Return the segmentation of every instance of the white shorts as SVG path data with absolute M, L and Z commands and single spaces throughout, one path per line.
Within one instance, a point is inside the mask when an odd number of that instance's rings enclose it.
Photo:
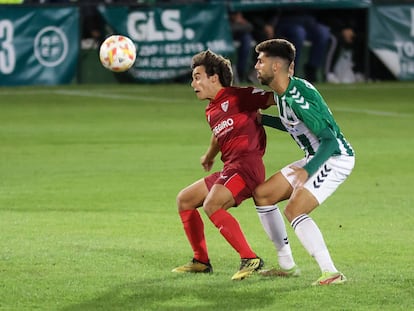
M 315 197 L 320 204 L 328 198 L 346 179 L 351 173 L 355 163 L 355 156 L 342 156 L 335 156 L 330 158 L 324 163 L 321 166 L 313 175 L 308 178 L 304 185 L 304 188 L 308 189 Z M 286 176 L 292 171 L 291 166 L 303 167 L 313 157 L 307 157 L 290 164 L 281 169 L 281 172 L 292 186 L 293 180 L 293 176 Z

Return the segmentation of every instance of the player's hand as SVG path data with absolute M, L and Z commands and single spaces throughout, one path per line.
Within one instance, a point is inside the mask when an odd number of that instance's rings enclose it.
M 304 169 L 300 167 L 294 166 L 290 166 L 290 167 L 292 170 L 292 172 L 288 173 L 288 176 L 293 176 L 293 188 L 296 189 L 302 187 L 308 178 L 309 177 L 307 171 Z
M 206 172 L 210 171 L 214 163 L 214 159 L 210 159 L 205 155 L 203 155 L 200 160 L 200 162 L 202 166 Z

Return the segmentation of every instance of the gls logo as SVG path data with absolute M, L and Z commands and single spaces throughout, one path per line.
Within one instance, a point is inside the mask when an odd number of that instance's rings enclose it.
M 127 27 L 128 33 L 133 40 L 140 41 L 174 41 L 182 39 L 184 36 L 190 40 L 194 38 L 194 32 L 191 28 L 183 29 L 181 21 L 180 10 L 165 10 L 161 12 L 160 16 L 156 16 L 155 11 L 141 12 L 133 12 L 128 15 Z M 164 29 L 157 29 L 157 24 L 161 24 Z M 159 17 L 159 23 L 156 23 L 156 17 Z

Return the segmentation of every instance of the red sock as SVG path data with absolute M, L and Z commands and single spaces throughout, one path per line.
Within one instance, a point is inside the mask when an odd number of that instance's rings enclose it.
M 183 224 L 184 230 L 193 250 L 194 254 L 194 258 L 199 261 L 204 263 L 208 263 L 209 259 L 207 249 L 204 233 L 204 225 L 198 210 L 187 210 L 179 212 L 180 217 Z
M 239 253 L 241 258 L 253 258 L 257 257 L 251 248 L 246 239 L 243 233 L 237 220 L 229 213 L 223 209 L 219 209 L 210 216 L 210 219 L 219 230 L 222 235 L 235 250 Z

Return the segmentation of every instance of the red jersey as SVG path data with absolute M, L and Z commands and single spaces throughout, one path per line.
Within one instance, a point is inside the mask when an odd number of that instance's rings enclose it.
M 251 157 L 257 156 L 261 158 L 265 152 L 266 142 L 266 135 L 262 125 L 257 122 L 257 112 L 259 108 L 268 108 L 267 103 L 269 96 L 273 96 L 271 92 L 265 92 L 264 90 L 251 87 L 226 87 L 221 90 L 206 108 L 206 116 L 211 129 L 218 141 L 222 155 L 221 159 L 225 165 L 242 161 L 246 156 Z

